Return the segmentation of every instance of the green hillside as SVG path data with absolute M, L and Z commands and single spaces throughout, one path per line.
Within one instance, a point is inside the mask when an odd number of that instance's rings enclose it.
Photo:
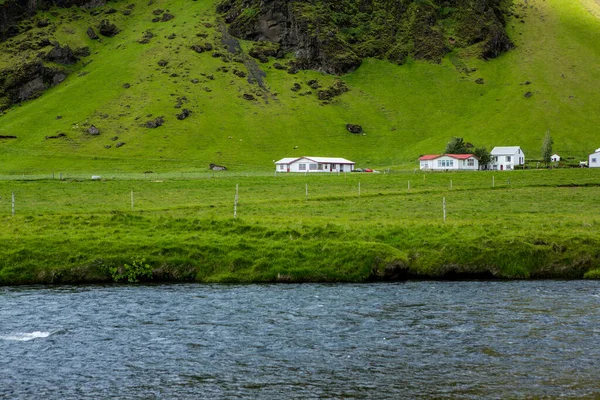
M 543 134 L 549 129 L 554 139 L 554 151 L 575 162 L 599 147 L 600 107 L 600 4 L 593 0 L 516 0 L 506 28 L 516 48 L 488 62 L 478 58 L 475 46 L 454 50 L 438 64 L 409 58 L 402 66 L 369 57 L 357 70 L 340 77 L 303 69 L 294 75 L 273 66 L 284 61 L 271 58 L 263 64 L 247 55 L 254 43 L 241 40 L 242 55 L 229 54 L 222 41 L 220 16 L 216 14 L 216 0 L 160 0 L 153 2 L 111 2 L 94 13 L 76 7 L 38 12 L 34 21 L 49 20 L 55 40 L 74 49 L 87 46 L 92 54 L 65 68 L 71 72 L 63 82 L 44 92 L 40 97 L 9 108 L 0 117 L 0 135 L 17 139 L 0 139 L 0 174 L 42 173 L 63 171 L 88 172 L 204 171 L 210 163 L 222 164 L 234 170 L 272 170 L 272 160 L 298 155 L 338 156 L 355 160 L 359 166 L 413 168 L 420 154 L 441 152 L 450 137 L 459 135 L 478 146 L 521 145 L 530 161 L 539 157 Z M 48 27 L 35 27 L 0 44 L 0 68 L 10 68 L 37 53 L 18 50 L 20 45 Z M 86 33 L 88 27 L 96 27 L 104 18 L 114 22 L 121 31 L 112 38 L 90 39 Z M 318 91 L 338 84 L 341 79 L 349 90 L 326 102 L 318 99 Z M 348 123 L 362 125 L 365 135 L 354 135 L 345 130 Z M 143 125 L 163 115 L 164 125 L 150 129 Z M 211 44 L 214 50 L 197 53 L 191 47 Z M 164 22 L 151 22 L 168 12 L 175 17 Z M 176 117 L 185 107 L 192 115 L 181 121 Z M 97 137 L 86 133 L 91 124 L 101 131 Z M 146 45 L 139 42 L 149 30 L 153 36 Z M 320 88 L 311 88 L 307 82 L 316 80 Z M 262 84 L 248 82 L 251 77 L 258 77 Z M 260 79 L 259 68 L 267 75 Z M 62 138 L 46 139 L 63 133 Z

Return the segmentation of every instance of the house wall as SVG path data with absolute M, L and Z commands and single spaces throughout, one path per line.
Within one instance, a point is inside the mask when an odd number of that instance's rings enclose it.
M 478 160 L 474 158 L 474 165 L 469 167 L 467 160 L 461 160 L 446 156 L 444 156 L 431 160 L 420 160 L 420 169 L 441 170 L 478 170 L 479 166 Z M 442 165 L 438 162 L 439 160 Z
M 599 168 L 600 166 L 600 152 L 595 152 L 597 153 L 590 154 L 588 160 L 588 167 L 593 168 Z
M 306 159 L 301 159 L 289 164 L 282 164 L 276 165 L 276 172 L 287 172 L 310 173 L 321 173 L 330 172 L 334 173 L 341 172 L 350 172 L 353 170 L 354 164 L 339 164 L 319 163 Z M 281 169 L 281 165 L 284 165 L 284 169 Z
M 498 155 L 496 156 L 492 155 L 491 169 L 496 170 L 513 170 L 517 166 L 524 164 L 525 156 L 522 151 L 518 151 L 513 154 Z M 510 156 L 510 162 L 508 159 Z M 497 159 L 497 161 L 493 160 Z

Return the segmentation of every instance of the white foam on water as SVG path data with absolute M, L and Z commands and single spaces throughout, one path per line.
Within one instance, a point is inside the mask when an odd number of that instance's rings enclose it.
M 29 341 L 38 338 L 45 338 L 51 335 L 51 332 L 34 331 L 30 333 L 17 333 L 9 335 L 0 335 L 0 340 L 13 341 Z

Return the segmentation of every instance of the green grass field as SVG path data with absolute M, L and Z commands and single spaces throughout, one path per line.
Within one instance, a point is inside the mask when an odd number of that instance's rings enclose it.
M 402 66 L 368 58 L 358 70 L 341 78 L 351 88 L 330 104 L 322 104 L 314 94 L 300 96 L 310 89 L 305 82 L 316 78 L 325 88 L 337 78 L 310 70 L 291 75 L 272 67 L 275 60 L 259 65 L 265 73 L 266 91 L 233 74 L 234 69 L 246 71 L 245 65 L 212 57 L 210 52 L 196 54 L 189 46 L 207 41 L 220 46 L 214 0 L 187 2 L 180 0 L 160 0 L 152 5 L 137 2 L 130 17 L 120 13 L 129 3 L 113 1 L 104 8 L 115 7 L 119 12 L 109 16 L 122 31 L 115 37 L 92 42 L 85 34 L 86 30 L 108 16 L 93 16 L 78 8 L 53 10 L 39 15 L 57 24 L 55 38 L 74 47 L 88 45 L 93 53 L 76 65 L 67 80 L 34 100 L 18 105 L 0 117 L 0 135 L 16 135 L 16 140 L 0 140 L 0 174 L 97 173 L 204 172 L 209 163 L 224 164 L 235 171 L 266 172 L 272 168 L 272 161 L 283 157 L 307 155 L 337 156 L 355 160 L 359 166 L 414 168 L 419 154 L 441 152 L 451 136 L 460 136 L 478 146 L 521 145 L 530 163 L 539 158 L 543 134 L 549 129 L 554 139 L 554 148 L 567 162 L 577 163 L 600 145 L 597 141 L 600 111 L 597 93 L 600 80 L 600 5 L 591 0 L 528 0 L 516 0 L 514 9 L 522 18 L 510 18 L 507 29 L 517 48 L 490 62 L 470 57 L 469 49 L 451 53 L 440 65 L 410 61 Z M 166 23 L 151 23 L 152 9 L 168 9 L 176 18 Z M 0 46 L 0 67 L 14 61 L 19 55 L 5 53 L 18 37 Z M 175 104 L 180 97 L 186 97 L 183 106 L 194 113 L 184 121 L 177 121 Z M 165 125 L 156 129 L 142 128 L 143 122 L 161 115 L 165 117 Z M 366 135 L 352 135 L 345 130 L 345 123 L 362 124 Z M 99 137 L 90 137 L 83 132 L 92 123 L 102 131 Z M 148 29 L 156 36 L 146 45 L 137 42 Z M 68 134 L 66 139 L 44 139 L 61 132 Z M 243 100 L 244 93 L 253 93 L 258 100 Z M 302 84 L 300 92 L 290 91 L 294 83 Z M 165 68 L 156 64 L 161 60 L 169 61 Z M 251 44 L 242 41 L 242 47 L 247 50 Z M 116 142 L 127 143 L 116 149 Z M 482 77 L 484 84 L 474 83 Z
M 0 283 L 110 282 L 114 279 L 218 282 L 355 281 L 416 278 L 578 278 L 600 267 L 600 203 L 600 171 L 584 169 L 458 173 L 413 173 L 324 175 L 210 174 L 182 177 L 124 177 L 100 181 L 82 180 L 0 180 L 0 241 Z M 239 188 L 237 219 L 233 219 L 235 186 Z M 11 216 L 11 194 L 15 192 L 15 216 Z M 443 221 L 442 199 L 446 200 L 446 222 Z M 135 202 L 131 209 L 131 191 Z

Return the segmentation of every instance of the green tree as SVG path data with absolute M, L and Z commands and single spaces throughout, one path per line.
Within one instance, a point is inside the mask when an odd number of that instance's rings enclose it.
M 489 151 L 484 147 L 477 147 L 473 152 L 474 155 L 479 158 L 479 163 L 480 169 L 484 169 L 482 168 L 490 163 L 491 159 L 491 155 Z
M 541 150 L 541 156 L 543 163 L 544 161 L 547 166 L 550 162 L 553 151 L 552 146 L 553 148 L 553 140 L 550 134 L 550 130 L 548 129 L 545 134 Z
M 470 144 L 464 142 L 463 138 L 459 137 L 453 137 L 447 144 L 445 149 L 444 154 L 467 154 L 471 153 L 469 146 Z

